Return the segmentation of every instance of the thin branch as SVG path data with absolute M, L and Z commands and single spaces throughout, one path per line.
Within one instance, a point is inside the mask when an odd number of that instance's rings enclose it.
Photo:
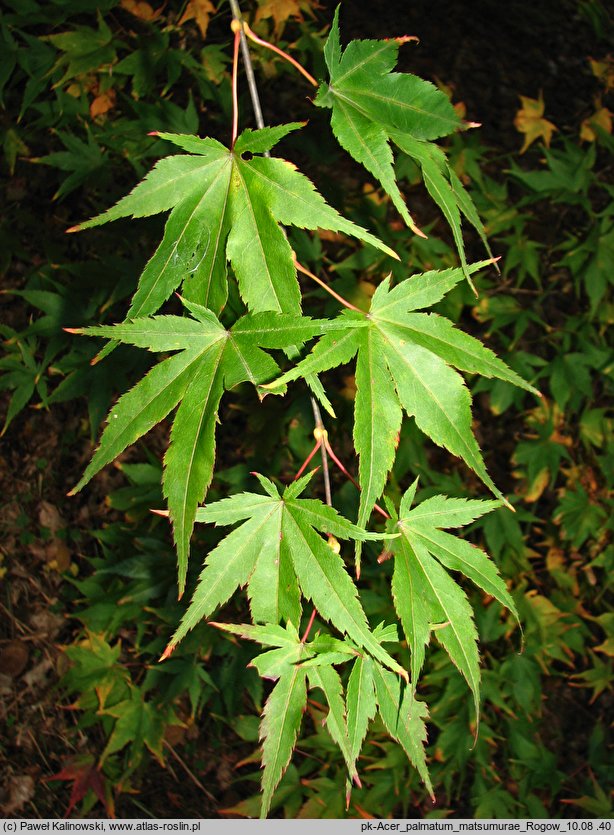
M 265 126 L 257 87 L 245 32 L 246 25 L 242 18 L 238 0 L 229 0 L 234 20 L 241 24 L 240 35 L 240 41 L 251 100 L 257 127 L 261 130 Z M 319 446 L 321 450 L 323 477 L 326 501 L 327 505 L 332 506 L 332 498 L 327 453 L 322 440 L 326 431 L 323 425 L 320 410 L 315 398 L 311 396 L 311 403 L 314 416 L 315 426 L 314 433 L 317 443 L 308 460 L 309 461 Z M 309 623 L 302 639 L 304 643 L 307 639 L 316 615 L 316 610 L 314 606 Z M 265 156 L 270 156 L 270 152 L 266 151 Z
M 265 126 L 260 100 L 244 28 L 245 24 L 241 12 L 238 0 L 229 0 L 233 18 L 241 25 L 240 36 L 241 48 L 251 100 L 257 127 L 262 130 Z M 327 504 L 331 507 L 332 503 L 330 480 L 327 455 L 325 448 L 321 444 L 323 476 Z M 316 426 L 316 430 L 320 431 L 324 429 L 319 408 L 315 398 L 311 395 L 311 402 Z M 264 156 L 270 156 L 268 150 Z
M 321 446 L 321 440 L 318 440 L 309 454 L 295 475 L 294 481 L 297 481 L 301 476 L 318 450 Z
M 360 492 L 361 488 L 359 484 L 348 471 L 334 452 L 329 442 L 327 436 L 324 441 L 324 446 L 332 459 L 339 468 Z M 386 519 L 390 518 L 389 514 L 377 504 L 375 504 L 373 509 L 379 513 Z
M 249 48 L 243 27 L 244 23 L 238 2 L 235 0 L 229 0 L 233 18 L 240 23 L 240 38 L 241 48 L 248 85 L 257 128 L 261 129 L 265 127 L 258 91 L 249 52 Z M 271 154 L 267 151 L 264 156 L 268 156 Z
M 311 614 L 310 619 L 308 623 L 304 633 L 301 639 L 301 643 L 306 643 L 308 637 L 314 622 L 316 614 L 316 608 L 314 607 Z
M 163 744 L 183 769 L 192 781 L 209 799 L 215 803 L 217 803 L 217 799 L 209 792 L 198 778 L 193 773 L 188 766 L 168 741 L 164 740 Z

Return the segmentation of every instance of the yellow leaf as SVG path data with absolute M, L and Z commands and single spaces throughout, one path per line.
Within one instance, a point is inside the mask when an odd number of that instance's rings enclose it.
M 197 24 L 203 39 L 205 39 L 211 16 L 217 10 L 211 0 L 189 0 L 183 15 L 179 21 L 179 25 L 183 25 L 187 21 L 194 19 Z
M 304 20 L 301 9 L 305 7 L 305 3 L 300 0 L 265 0 L 260 5 L 256 13 L 255 20 L 256 24 L 265 19 L 272 18 L 274 22 L 274 37 L 279 38 L 287 21 L 291 18 L 300 22 Z
M 605 89 L 606 93 L 614 89 L 614 57 L 610 55 L 601 60 L 596 60 L 589 57 L 589 63 L 594 76 L 602 83 Z
M 614 638 L 607 638 L 601 645 L 594 647 L 595 651 L 603 653 L 611 657 L 614 657 Z
M 154 10 L 150 4 L 144 0 L 121 0 L 121 7 L 137 18 L 147 21 L 151 21 L 157 18 L 161 13 L 161 9 Z
M 525 502 L 531 503 L 539 499 L 548 485 L 550 480 L 550 473 L 547 467 L 540 470 L 528 486 L 524 496 Z
M 514 125 L 519 132 L 525 134 L 525 138 L 520 153 L 524 153 L 532 143 L 541 137 L 547 147 L 549 147 L 553 132 L 557 130 L 554 124 L 543 118 L 544 108 L 544 101 L 541 92 L 538 99 L 533 99 L 523 96 L 519 96 L 522 104 L 521 109 L 517 111 L 514 121 Z
M 102 94 L 95 97 L 90 106 L 90 115 L 92 119 L 105 114 L 112 109 L 115 103 L 116 96 L 115 95 L 115 91 L 112 89 Z
M 596 138 L 595 126 L 599 127 L 609 134 L 612 134 L 612 114 L 607 107 L 601 107 L 591 116 L 582 121 L 580 132 L 580 140 L 585 141 L 594 142 Z

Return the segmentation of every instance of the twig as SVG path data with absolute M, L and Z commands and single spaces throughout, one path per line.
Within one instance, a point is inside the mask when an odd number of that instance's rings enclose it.
M 332 500 L 328 458 L 325 443 L 321 443 L 321 450 L 323 477 L 325 492 L 326 504 L 332 507 Z M 311 402 L 315 425 L 314 435 L 317 441 L 325 437 L 326 431 L 323 424 L 319 407 L 314 397 L 312 395 Z
M 170 744 L 164 739 L 164 745 L 169 751 L 178 763 L 181 766 L 192 781 L 211 801 L 217 804 L 217 798 L 208 791 L 197 777 L 192 772 L 185 762 Z
M 240 25 L 240 42 L 254 115 L 257 127 L 261 129 L 265 127 L 259 96 L 245 32 L 246 25 L 242 18 L 238 0 L 229 0 L 233 17 Z M 328 506 L 332 506 L 332 498 L 327 454 L 324 444 L 320 442 L 325 431 L 318 404 L 312 394 L 310 398 L 314 416 L 315 426 L 314 434 L 320 446 L 322 461 L 322 470 L 326 502 Z M 303 644 L 306 641 L 316 616 L 316 608 L 314 607 L 311 614 L 309 622 L 302 639 Z M 270 156 L 270 152 L 266 151 L 265 156 Z
M 318 440 L 309 454 L 295 475 L 293 480 L 296 481 L 299 479 L 321 446 L 321 440 Z
M 338 467 L 354 485 L 360 492 L 361 488 L 359 484 L 352 476 L 334 452 L 327 438 L 324 439 L 324 446 L 328 453 Z M 389 514 L 376 503 L 373 508 L 376 511 L 386 519 L 390 518 Z
M 240 42 L 253 111 L 257 127 L 262 130 L 265 126 L 260 100 L 244 28 L 245 24 L 243 20 L 238 0 L 229 0 L 233 17 L 240 25 Z M 321 446 L 322 464 L 326 503 L 332 507 L 331 490 L 327 454 L 323 444 Z M 317 429 L 324 429 L 318 404 L 313 396 L 311 396 L 312 408 Z M 266 151 L 264 156 L 270 156 L 270 152 Z
M 314 607 L 311 614 L 310 619 L 303 635 L 301 639 L 302 644 L 306 643 L 308 637 L 315 619 L 316 613 L 316 608 Z
M 249 90 L 256 123 L 258 128 L 262 129 L 264 126 L 264 122 L 257 88 L 249 51 L 247 40 L 243 27 L 244 23 L 238 2 L 235 0 L 229 0 L 233 17 L 240 25 L 240 38 L 241 48 L 248 85 Z M 270 152 L 266 152 L 264 156 L 270 156 Z

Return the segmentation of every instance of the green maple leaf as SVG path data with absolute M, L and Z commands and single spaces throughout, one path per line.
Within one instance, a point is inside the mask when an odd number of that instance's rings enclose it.
M 108 644 L 102 635 L 90 633 L 82 644 L 67 647 L 65 653 L 71 664 L 64 679 L 64 683 L 68 690 L 81 693 L 76 703 L 81 705 L 90 700 L 93 692 L 99 708 L 104 707 L 106 700 L 112 695 L 116 698 L 123 698 L 129 679 L 129 672 L 118 663 L 121 652 L 121 642 L 112 646 Z
M 290 673 L 292 665 L 299 664 L 307 671 L 310 688 L 320 688 L 326 697 L 329 709 L 325 724 L 334 742 L 339 746 L 347 765 L 350 776 L 360 785 L 355 765 L 356 756 L 351 757 L 346 718 L 346 709 L 341 678 L 332 665 L 360 655 L 360 651 L 347 639 L 340 641 L 327 635 L 318 636 L 308 644 L 301 641 L 294 625 L 290 622 L 284 627 L 275 624 L 257 625 L 240 625 L 209 622 L 213 625 L 223 630 L 274 648 L 256 657 L 251 663 L 262 677 L 276 680 Z M 283 774 L 283 769 L 278 769 L 273 789 Z M 293 739 L 284 767 L 287 763 L 294 744 Z M 336 651 L 333 655 L 329 650 L 333 645 Z
M 416 699 L 412 688 L 406 686 L 401 693 L 401 684 L 397 677 L 393 676 L 379 664 L 374 664 L 374 679 L 379 713 L 390 735 L 399 743 L 418 772 L 433 800 L 434 794 L 426 762 L 425 746 L 427 739 L 426 722 L 428 711 L 426 704 Z
M 84 75 L 105 65 L 112 65 L 116 58 L 116 49 L 114 43 L 113 33 L 104 20 L 100 12 L 98 12 L 98 30 L 85 26 L 78 26 L 71 30 L 51 35 L 43 36 L 41 40 L 49 42 L 63 54 L 58 59 L 53 69 L 64 69 L 64 75 L 54 84 L 54 88 L 61 87 L 69 79 Z
M 274 648 L 256 657 L 249 665 L 256 668 L 260 676 L 267 679 L 276 680 L 294 664 L 309 659 L 314 655 L 313 651 L 300 640 L 295 625 L 289 620 L 285 627 L 278 624 L 252 625 L 246 624 L 234 624 L 216 623 L 210 620 L 211 625 L 223 630 Z
M 417 426 L 438 444 L 464 460 L 499 498 L 506 501 L 488 474 L 478 445 L 471 428 L 471 396 L 462 378 L 451 366 L 468 372 L 501 379 L 536 393 L 534 389 L 476 339 L 456 329 L 450 321 L 438 315 L 412 312 L 439 301 L 464 276 L 460 267 L 414 276 L 391 289 L 388 280 L 381 283 L 374 294 L 368 315 L 345 310 L 337 320 L 346 326 L 320 339 L 309 355 L 275 382 L 264 386 L 269 390 L 304 375 L 317 373 L 348 362 L 357 354 L 354 441 L 359 458 L 360 499 L 358 525 L 365 525 L 376 501 L 381 495 L 394 459 L 403 410 L 415 419 Z M 469 267 L 472 273 L 491 262 L 480 262 Z M 358 543 L 358 570 L 360 548 Z
M 161 315 L 143 318 L 112 326 L 94 326 L 78 332 L 88 335 L 103 337 L 160 352 L 179 351 L 152 368 L 136 386 L 122 396 L 111 410 L 99 445 L 83 476 L 72 492 L 81 490 L 94 475 L 163 419 L 179 404 L 165 460 L 163 487 L 168 504 L 178 556 L 180 594 L 184 591 L 190 540 L 197 506 L 203 501 L 212 478 L 215 455 L 215 426 L 222 392 L 246 381 L 256 384 L 271 379 L 279 370 L 277 362 L 261 348 L 285 348 L 307 340 L 327 326 L 305 317 L 269 312 L 245 315 L 227 331 L 212 312 L 194 303 L 185 301 L 194 318 Z
M 433 791 L 426 763 L 425 745 L 427 736 L 425 722 L 428 712 L 425 704 L 416 700 L 412 688 L 406 687 L 402 693 L 400 680 L 372 658 L 366 656 L 355 659 L 349 678 L 346 695 L 347 709 L 347 724 L 351 757 L 354 764 L 359 754 L 370 723 L 378 711 L 389 735 L 402 746 L 410 761 L 417 769 L 432 797 Z M 381 641 L 386 639 L 380 630 L 375 630 L 376 637 Z
M 391 529 L 401 532 L 401 537 L 390 544 L 394 557 L 392 591 L 395 607 L 402 624 L 411 653 L 411 679 L 414 690 L 424 662 L 426 646 L 433 631 L 453 662 L 465 678 L 472 691 L 477 716 L 479 709 L 479 683 L 480 679 L 477 634 L 473 620 L 473 611 L 463 590 L 451 577 L 446 569 L 461 572 L 479 587 L 509 609 L 518 622 L 518 614 L 514 603 L 494 563 L 483 550 L 443 530 L 463 526 L 500 506 L 500 502 L 459 499 L 437 495 L 411 509 L 417 486 L 417 480 L 402 497 L 398 517 L 393 506 L 386 502 L 392 518 Z
M 262 742 L 262 786 L 261 817 L 266 817 L 270 807 L 273 793 L 289 763 L 296 742 L 307 700 L 307 671 L 298 662 L 312 657 L 313 653 L 300 639 L 297 631 L 291 621 L 284 627 L 275 624 L 257 625 L 212 624 L 223 630 L 275 648 L 256 657 L 249 666 L 255 666 L 262 677 L 271 678 L 277 681 L 265 704 L 260 725 L 260 738 Z
M 241 525 L 230 533 L 208 555 L 191 603 L 163 656 L 167 657 L 189 630 L 228 600 L 237 588 L 247 585 L 253 621 L 268 624 L 284 621 L 298 624 L 301 616 L 301 595 L 312 602 L 322 617 L 391 669 L 405 677 L 405 672 L 373 636 L 358 597 L 358 592 L 345 567 L 342 558 L 331 549 L 318 531 L 343 539 L 373 540 L 382 538 L 381 534 L 368 533 L 342 517 L 333 509 L 316 500 L 297 498 L 313 473 L 286 487 L 282 496 L 268 479 L 258 476 L 267 494 L 242 493 L 198 509 L 197 521 L 226 525 L 241 521 Z
M 113 207 L 70 231 L 84 230 L 122 217 L 143 217 L 171 210 L 160 245 L 142 273 L 128 315 L 129 320 L 154 314 L 180 285 L 186 298 L 219 313 L 227 299 L 227 261 L 232 264 L 242 298 L 251 311 L 299 312 L 301 297 L 291 248 L 280 224 L 291 225 L 314 230 L 320 228 L 352 235 L 396 257 L 386 245 L 361 227 L 344 218 L 326 203 L 310 181 L 283 159 L 253 156 L 270 150 L 286 133 L 301 127 L 300 122 L 270 128 L 243 131 L 231 151 L 214 139 L 164 133 L 157 134 L 189 153 L 163 158 L 137 187 Z
M 158 705 L 143 701 L 142 694 L 138 688 L 131 687 L 129 698 L 111 707 L 104 709 L 103 714 L 116 718 L 116 723 L 101 758 L 101 765 L 112 754 L 122 749 L 130 742 L 130 766 L 138 765 L 142 757 L 146 746 L 162 765 L 164 765 L 162 747 L 165 729 L 170 725 L 180 725 L 184 724 L 174 715 L 172 708 L 163 709 Z
M 288 764 L 295 745 L 307 699 L 306 675 L 309 687 L 322 689 L 330 709 L 324 722 L 333 740 L 339 747 L 345 759 L 350 777 L 360 786 L 356 764 L 369 724 L 378 711 L 390 736 L 402 746 L 432 795 L 432 788 L 427 768 L 424 748 L 426 741 L 426 705 L 416 700 L 410 687 L 403 691 L 400 678 L 371 657 L 361 653 L 347 637 L 343 642 L 324 635 L 308 643 L 301 641 L 294 625 L 289 622 L 285 628 L 275 624 L 255 625 L 214 623 L 219 629 L 275 648 L 256 657 L 251 663 L 263 677 L 276 679 L 277 683 L 266 704 L 261 725 L 261 738 L 263 742 L 263 792 L 261 815 L 266 816 L 270 806 L 272 795 Z M 396 627 L 383 628 L 380 624 L 372 634 L 377 645 L 389 640 L 397 640 Z M 353 664 L 344 698 L 342 678 L 331 664 L 352 660 Z M 339 652 L 335 660 L 330 659 L 331 640 Z
M 461 228 L 461 214 L 476 228 L 490 254 L 480 219 L 473 203 L 458 177 L 448 164 L 444 152 L 432 141 L 449 134 L 461 127 L 461 121 L 446 95 L 432 84 L 412 74 L 393 72 L 402 38 L 385 40 L 353 40 L 342 52 L 340 44 L 337 8 L 324 52 L 330 80 L 320 85 L 315 101 L 316 105 L 332 109 L 331 127 L 339 143 L 380 182 L 408 226 L 416 233 L 423 236 L 410 214 L 396 182 L 390 141 L 416 161 L 421 168 L 427 190 L 441 210 L 452 230 L 466 278 L 473 287 L 465 256 Z

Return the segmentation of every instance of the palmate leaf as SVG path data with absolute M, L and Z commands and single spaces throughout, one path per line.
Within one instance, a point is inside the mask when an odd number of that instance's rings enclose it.
M 275 624 L 258 625 L 217 623 L 209 622 L 214 626 L 232 634 L 276 648 L 257 656 L 252 663 L 262 677 L 277 679 L 286 672 L 290 666 L 300 662 L 308 671 L 309 686 L 323 691 L 329 706 L 329 713 L 325 722 L 333 740 L 341 749 L 351 777 L 356 777 L 355 758 L 351 759 L 347 727 L 345 702 L 341 677 L 331 665 L 360 655 L 358 649 L 346 639 L 341 641 L 330 636 L 318 636 L 309 643 L 302 642 L 292 622 L 288 622 L 285 628 Z M 335 659 L 331 659 L 330 645 L 336 648 Z
M 163 745 L 165 729 L 173 725 L 184 725 L 170 706 L 165 708 L 144 701 L 140 689 L 130 686 L 128 698 L 110 707 L 105 707 L 101 714 L 113 717 L 117 720 L 101 757 L 101 764 L 111 755 L 130 744 L 129 766 L 135 766 L 143 759 L 145 746 L 163 766 Z
M 379 713 L 390 735 L 402 746 L 410 761 L 418 771 L 433 800 L 434 794 L 426 762 L 425 748 L 427 737 L 425 720 L 429 717 L 426 704 L 415 699 L 413 690 L 407 686 L 401 694 L 401 681 L 379 664 L 374 664 L 374 677 Z
M 439 316 L 412 312 L 438 300 L 464 276 L 461 268 L 414 276 L 391 289 L 388 280 L 379 285 L 373 297 L 368 315 L 346 310 L 337 320 L 346 327 L 322 337 L 309 355 L 275 382 L 264 387 L 271 390 L 298 377 L 323 371 L 349 361 L 357 352 L 354 440 L 359 459 L 359 477 L 361 489 L 358 524 L 364 526 L 383 489 L 393 462 L 403 410 L 415 418 L 417 426 L 438 444 L 463 459 L 498 497 L 506 501 L 488 474 L 471 426 L 471 398 L 462 378 L 451 366 L 468 372 L 501 379 L 536 393 L 534 389 L 476 339 L 455 329 L 451 322 Z M 469 266 L 473 273 L 490 263 L 486 261 Z
M 303 342 L 331 326 L 326 322 L 317 322 L 305 317 L 270 312 L 250 314 L 241 318 L 227 331 L 212 312 L 196 304 L 185 301 L 186 305 L 194 317 L 160 316 L 137 319 L 119 325 L 91 327 L 79 332 L 93 336 L 100 336 L 156 351 L 179 351 L 155 366 L 135 387 L 120 398 L 111 411 L 98 448 L 74 492 L 80 490 L 92 477 L 179 405 L 171 433 L 170 445 L 166 454 L 163 487 L 168 504 L 178 556 L 180 595 L 184 590 L 190 540 L 198 504 L 203 501 L 212 477 L 215 457 L 215 424 L 223 391 L 245 381 L 257 384 L 274 377 L 279 371 L 277 362 L 261 348 L 285 348 Z
M 320 228 L 350 235 L 374 246 L 396 258 L 395 253 L 373 235 L 345 218 L 328 205 L 309 180 L 291 164 L 281 159 L 253 156 L 268 151 L 286 134 L 301 127 L 301 122 L 271 128 L 243 131 L 231 151 L 215 140 L 165 133 L 157 135 L 189 153 L 162 159 L 133 191 L 108 210 L 70 231 L 84 230 L 122 217 L 143 217 L 170 210 L 162 242 L 144 269 L 127 318 L 140 318 L 154 314 L 180 285 L 186 298 L 219 313 L 227 299 L 227 262 L 231 261 L 243 300 L 251 312 L 273 311 L 297 314 L 300 310 L 300 293 L 291 248 L 279 224 L 291 225 L 313 230 Z
M 320 85 L 315 101 L 316 105 L 332 109 L 331 127 L 339 143 L 378 180 L 409 227 L 418 234 L 423 235 L 410 214 L 396 182 L 390 140 L 403 152 L 412 157 L 420 167 L 427 190 L 444 215 L 451 228 L 466 279 L 472 284 L 465 256 L 461 227 L 461 215 L 465 217 L 477 230 L 490 255 L 483 228 L 473 202 L 457 176 L 449 166 L 444 153 L 433 141 L 460 129 L 462 123 L 446 95 L 432 84 L 412 74 L 393 72 L 402 38 L 385 40 L 354 40 L 342 51 L 339 38 L 339 9 L 337 9 L 325 49 L 325 57 L 330 79 Z
M 483 550 L 441 529 L 466 525 L 499 506 L 500 502 L 456 499 L 436 495 L 411 509 L 417 486 L 417 480 L 402 497 L 398 518 L 393 506 L 387 504 L 392 517 L 391 530 L 401 531 L 401 537 L 389 544 L 394 556 L 392 591 L 395 607 L 402 624 L 411 653 L 411 680 L 414 691 L 425 657 L 432 630 L 471 688 L 477 716 L 479 705 L 479 662 L 476 631 L 471 607 L 465 594 L 445 569 L 460 571 L 480 588 L 509 609 L 518 622 L 518 614 L 514 603 L 495 565 Z
M 319 654 L 323 662 L 311 667 L 304 662 L 312 660 L 323 643 L 317 639 L 307 644 L 301 641 L 294 625 L 289 622 L 285 628 L 275 624 L 257 625 L 213 624 L 223 630 L 274 648 L 256 657 L 251 663 L 263 677 L 276 679 L 277 683 L 266 703 L 260 728 L 263 766 L 261 816 L 265 817 L 270 807 L 272 795 L 288 764 L 295 745 L 307 699 L 307 681 L 310 688 L 321 688 L 330 707 L 325 723 L 334 742 L 339 745 L 351 775 L 359 783 L 354 761 L 350 757 L 345 703 L 341 678 L 330 662 L 324 661 L 327 652 Z M 339 642 L 346 650 L 343 661 L 356 652 L 355 647 Z
M 280 496 L 273 484 L 261 478 L 268 491 L 268 496 L 246 493 L 216 502 L 197 511 L 197 521 L 227 525 L 244 519 L 241 525 L 220 542 L 208 555 L 191 603 L 165 652 L 165 658 L 186 634 L 203 618 L 207 618 L 239 588 L 247 584 L 253 619 L 278 623 L 283 620 L 297 625 L 301 612 L 301 595 L 311 601 L 322 617 L 392 670 L 406 678 L 406 672 L 382 647 L 370 630 L 356 589 L 339 555 L 334 552 L 318 532 L 331 533 L 342 539 L 379 540 L 383 535 L 369 533 L 347 521 L 317 500 L 298 499 L 293 484 Z
M 429 792 L 433 795 L 425 756 L 427 707 L 415 699 L 412 688 L 402 686 L 401 679 L 369 655 L 363 654 L 346 638 L 343 642 L 326 635 L 320 635 L 307 644 L 301 641 L 294 625 L 289 622 L 285 628 L 275 624 L 258 625 L 214 623 L 221 630 L 276 648 L 257 656 L 251 663 L 263 677 L 272 678 L 278 681 L 268 700 L 261 728 L 263 743 L 263 793 L 261 815 L 267 814 L 274 789 L 278 784 L 289 761 L 300 728 L 301 716 L 306 704 L 305 672 L 310 689 L 319 688 L 325 695 L 329 708 L 325 723 L 333 740 L 340 748 L 352 780 L 361 787 L 357 762 L 370 723 L 378 711 L 389 735 L 402 746 L 411 762 L 417 769 Z M 384 628 L 381 624 L 372 634 L 378 643 L 397 639 L 396 626 Z M 341 677 L 332 665 L 353 660 L 345 696 Z M 330 659 L 329 646 L 333 645 L 342 650 L 334 661 Z

